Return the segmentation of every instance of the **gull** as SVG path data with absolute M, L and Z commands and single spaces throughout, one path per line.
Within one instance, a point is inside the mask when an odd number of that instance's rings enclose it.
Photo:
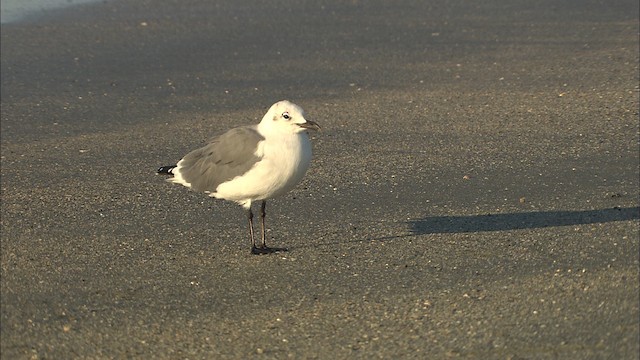
M 306 119 L 302 108 L 284 99 L 272 105 L 258 125 L 236 127 L 213 139 L 206 145 L 189 153 L 174 165 L 159 167 L 157 174 L 173 175 L 167 181 L 183 185 L 193 190 L 207 194 L 211 197 L 236 202 L 245 210 L 248 218 L 252 254 L 265 254 L 288 250 L 284 248 L 271 248 L 266 245 L 265 222 L 266 200 L 287 193 L 300 182 L 309 167 L 312 156 L 311 146 L 307 130 L 320 130 L 319 124 Z M 257 246 L 254 234 L 252 204 L 256 201 L 261 201 L 260 213 L 262 226 L 261 243 Z

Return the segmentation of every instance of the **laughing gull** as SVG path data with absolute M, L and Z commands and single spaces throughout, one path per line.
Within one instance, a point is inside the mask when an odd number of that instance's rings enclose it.
M 236 202 L 244 208 L 247 214 L 253 254 L 265 254 L 280 251 L 286 251 L 286 248 L 271 248 L 266 246 L 265 221 L 266 200 L 286 193 L 301 181 L 310 164 L 312 152 L 307 130 L 320 130 L 319 124 L 305 119 L 303 109 L 287 100 L 274 103 L 258 125 L 237 127 L 213 139 L 206 145 L 189 153 L 175 165 L 159 167 L 158 174 L 173 175 L 167 181 L 180 184 L 196 191 L 203 192 L 212 197 Z M 261 209 L 262 237 L 260 246 L 256 245 L 253 228 L 252 202 L 261 200 Z

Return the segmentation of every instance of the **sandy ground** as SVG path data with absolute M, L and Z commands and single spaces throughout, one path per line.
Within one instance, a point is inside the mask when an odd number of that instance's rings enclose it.
M 1 28 L 1 172 L 2 190 L 1 355 L 3 359 L 91 359 L 354 358 L 638 359 L 639 354 L 639 174 L 638 1 L 552 1 L 292 1 L 159 1 L 131 0 L 78 6 Z M 313 136 L 314 162 L 303 183 L 291 194 L 268 203 L 271 244 L 290 247 L 286 254 L 251 256 L 241 208 L 167 183 L 154 174 L 155 168 L 175 161 L 213 135 L 236 125 L 256 123 L 270 104 L 285 97 L 299 104 L 325 130 Z

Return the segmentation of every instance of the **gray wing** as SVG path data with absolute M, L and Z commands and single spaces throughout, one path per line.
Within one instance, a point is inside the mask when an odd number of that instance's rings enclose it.
M 239 127 L 231 130 L 213 139 L 205 146 L 195 150 L 186 155 L 181 161 L 179 170 L 184 180 L 191 184 L 192 190 L 215 192 L 217 187 L 222 183 L 232 179 L 247 172 L 261 158 L 255 155 L 259 142 L 265 140 L 254 127 Z

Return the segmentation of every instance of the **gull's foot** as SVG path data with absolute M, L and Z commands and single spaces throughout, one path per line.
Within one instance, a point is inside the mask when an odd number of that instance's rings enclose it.
M 271 247 L 252 247 L 251 252 L 252 254 L 257 255 L 268 254 L 280 252 L 285 252 L 289 250 L 287 248 Z

